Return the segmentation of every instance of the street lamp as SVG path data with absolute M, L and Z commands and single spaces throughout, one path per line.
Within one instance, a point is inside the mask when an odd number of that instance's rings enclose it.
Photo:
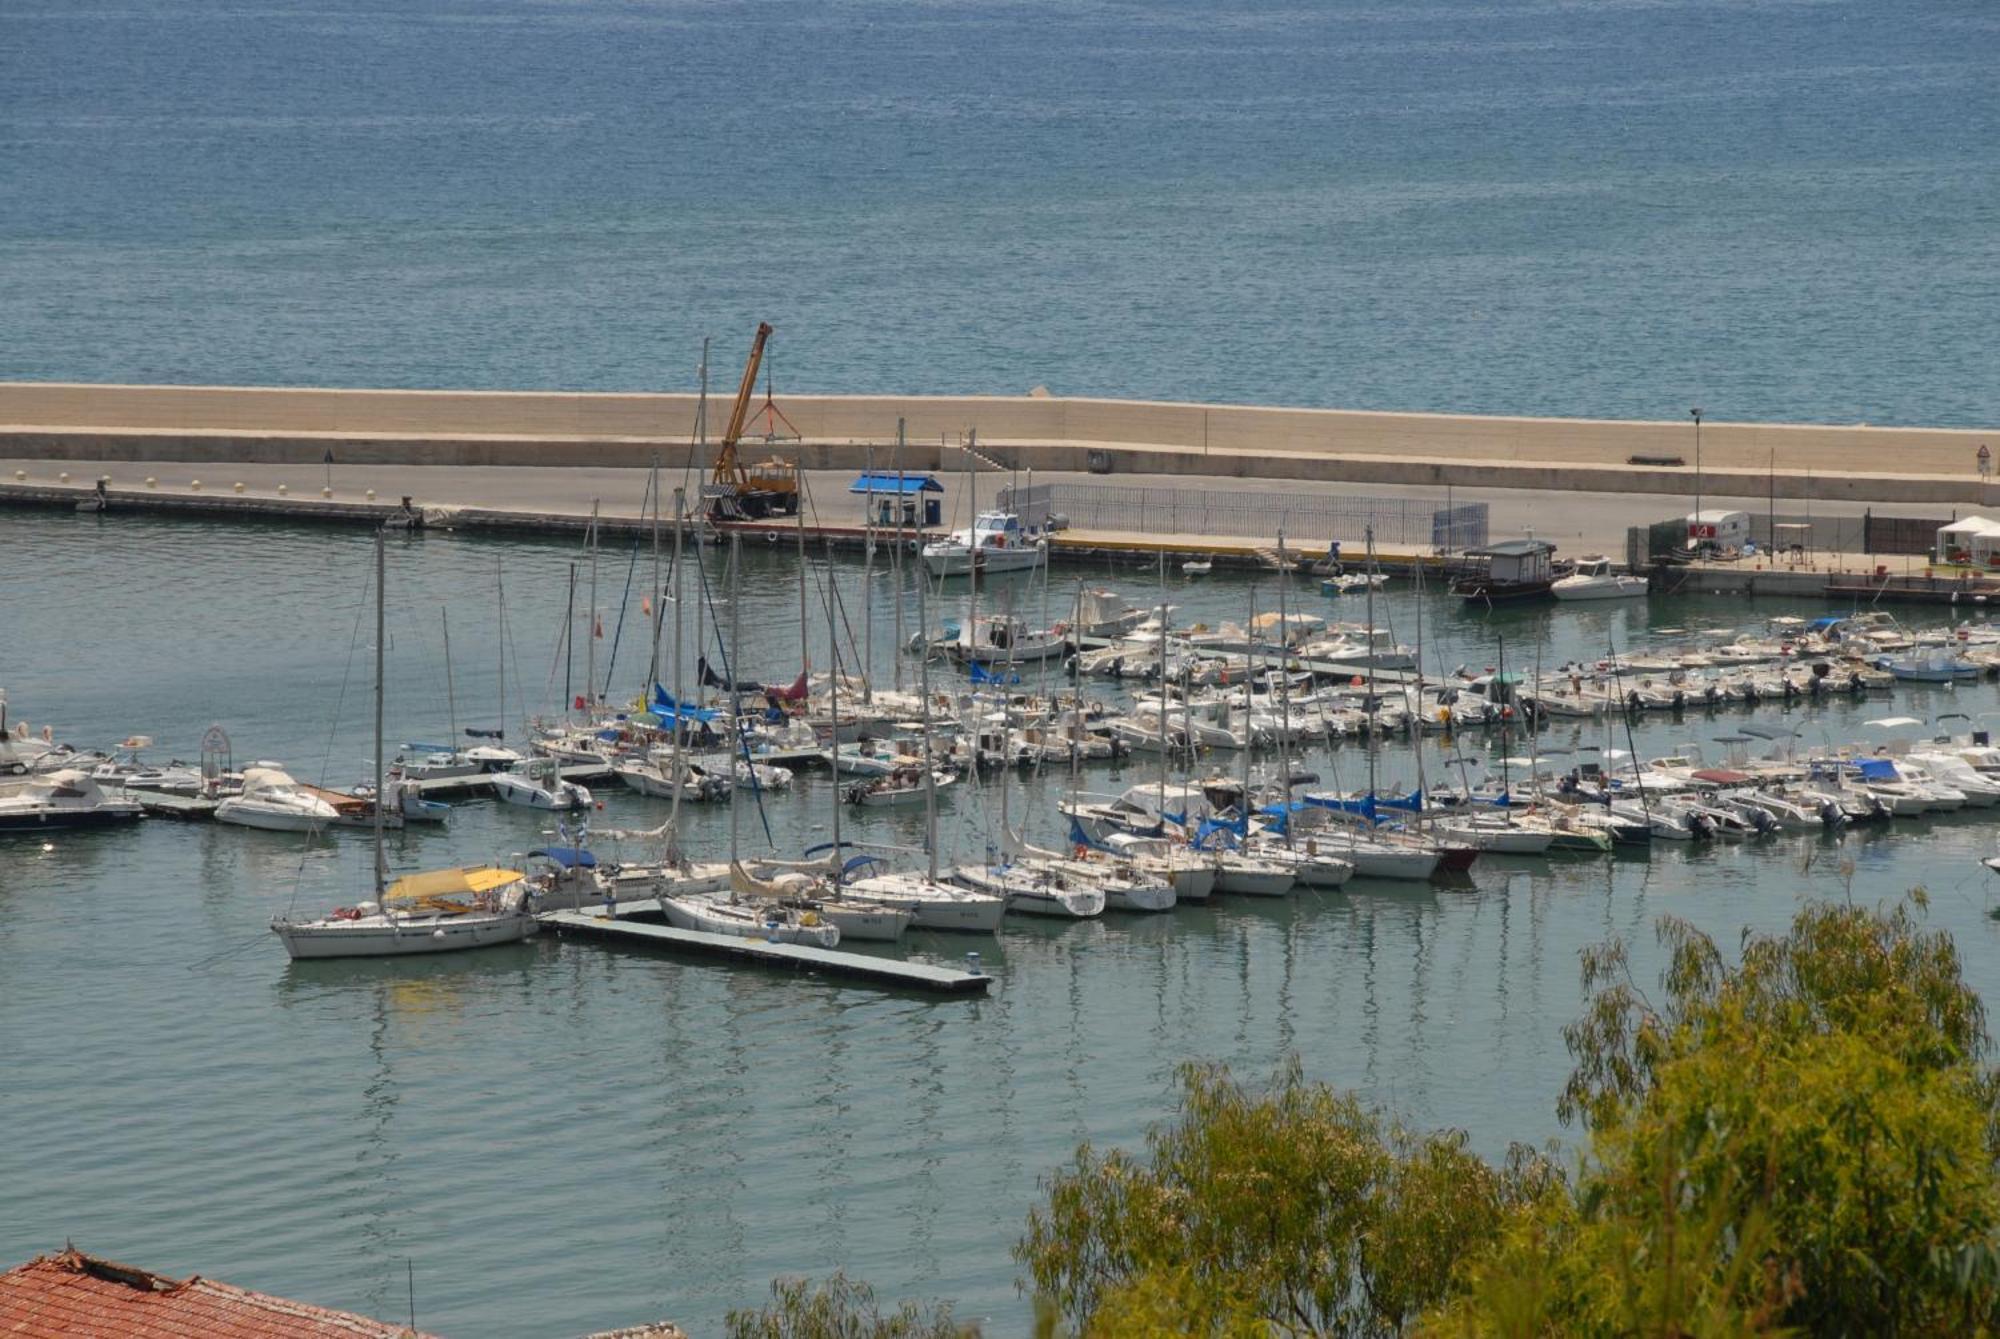
M 1701 547 L 1701 505 L 1702 485 L 1701 462 L 1701 425 L 1703 410 L 1699 406 L 1689 410 L 1693 420 L 1695 432 L 1695 503 L 1696 549 L 1698 554 Z

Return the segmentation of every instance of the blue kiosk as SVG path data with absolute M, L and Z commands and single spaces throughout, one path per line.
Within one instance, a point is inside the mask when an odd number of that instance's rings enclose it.
M 877 472 L 861 474 L 850 487 L 850 494 L 864 496 L 864 516 L 878 528 L 922 529 L 940 527 L 942 486 L 933 475 Z

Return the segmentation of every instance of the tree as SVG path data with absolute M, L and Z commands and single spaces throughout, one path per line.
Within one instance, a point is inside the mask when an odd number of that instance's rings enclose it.
M 1187 1066 L 1182 1071 L 1179 1117 L 1148 1135 L 1146 1158 L 1080 1147 L 1074 1163 L 1055 1174 L 1016 1251 L 1040 1295 L 1084 1334 L 1264 1332 L 1351 1336 L 1392 1335 L 1450 1288 L 1454 1268 L 1469 1248 L 1489 1242 L 1507 1215 L 1557 1184 L 1547 1165 L 1524 1153 L 1499 1170 L 1468 1152 L 1461 1132 L 1417 1133 L 1322 1085 L 1306 1083 L 1295 1059 L 1261 1093 L 1244 1088 L 1219 1067 Z
M 1660 926 L 1670 957 L 1658 1008 L 1633 984 L 1622 945 L 1586 955 L 1585 985 L 1598 993 L 1567 1037 L 1578 1064 L 1560 1107 L 1591 1134 L 1572 1200 L 1508 1227 L 1494 1251 L 1465 1265 L 1465 1291 L 1431 1316 L 1433 1333 L 1941 1335 L 1990 1332 L 2000 1320 L 2000 1192 L 1995 1173 L 1996 1095 L 1981 1004 L 1963 980 L 1950 938 L 1921 930 L 1907 904 L 1884 911 L 1821 904 L 1800 911 L 1786 936 L 1745 938 L 1740 964 L 1730 968 L 1712 942 L 1678 920 Z
M 904 1302 L 885 1314 L 869 1285 L 838 1272 L 820 1284 L 801 1278 L 780 1278 L 771 1285 L 772 1301 L 759 1311 L 731 1310 L 724 1322 L 729 1339 L 975 1339 L 977 1328 L 954 1321 L 949 1304 Z

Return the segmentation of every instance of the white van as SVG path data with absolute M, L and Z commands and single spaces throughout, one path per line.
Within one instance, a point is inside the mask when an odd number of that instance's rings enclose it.
M 1742 550 L 1751 540 L 1750 515 L 1746 511 L 1711 509 L 1688 514 L 1686 524 L 1688 548 Z

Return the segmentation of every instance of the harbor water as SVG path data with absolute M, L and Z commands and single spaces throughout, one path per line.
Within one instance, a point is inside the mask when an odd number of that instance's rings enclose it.
M 450 1335 L 545 1336 L 668 1316 L 705 1335 L 777 1275 L 846 1269 L 892 1295 L 948 1296 L 1003 1335 L 1028 1328 L 1009 1253 L 1044 1175 L 1083 1141 L 1130 1147 L 1171 1110 L 1175 1066 L 1210 1059 L 1257 1077 L 1297 1052 L 1307 1072 L 1427 1124 L 1464 1127 L 1483 1153 L 1566 1135 L 1552 1111 L 1568 1067 L 1559 1029 L 1579 1011 L 1578 950 L 1623 935 L 1650 981 L 1657 916 L 1680 915 L 1732 946 L 1742 930 L 1780 927 L 1806 897 L 1890 898 L 1921 884 L 1983 994 L 2000 992 L 2000 931 L 1981 858 L 1994 850 L 1995 821 L 1969 816 L 1885 828 L 1579 859 L 1483 859 L 1459 883 L 1379 884 L 1072 924 L 1011 920 L 994 939 L 914 935 L 906 952 L 949 964 L 976 949 L 998 982 L 990 998 L 941 1000 L 557 940 L 431 959 L 290 964 L 264 926 L 275 913 L 354 901 L 367 880 L 367 836 L 347 831 L 308 850 L 300 837 L 154 819 L 125 831 L 0 840 L 0 1034 L 6 1037 L 0 1257 L 17 1261 L 63 1242 L 172 1273 L 200 1273 L 334 1306 L 401 1318 L 412 1267 L 419 1325 Z M 362 531 L 14 512 L 0 518 L 6 616 L 0 674 L 13 714 L 81 746 L 152 734 L 154 759 L 191 758 L 211 722 L 228 730 L 238 760 L 274 758 L 304 778 L 350 785 L 370 770 L 372 541 Z M 517 721 L 580 691 L 588 641 L 615 698 L 639 691 L 649 653 L 640 602 L 651 581 L 651 552 L 607 544 L 595 567 L 602 639 L 587 638 L 591 567 L 574 543 L 424 535 L 390 542 L 387 698 L 392 742 Z M 1490 613 L 1410 591 L 1400 577 L 1376 613 L 1437 665 L 1528 669 L 1826 609 L 1695 597 Z M 1538 751 L 1616 744 L 1650 757 L 1757 724 L 1797 731 L 1804 746 L 1854 739 L 1870 717 L 2000 709 L 1994 685 L 1972 683 L 1881 698 L 1700 713 L 1550 726 Z M 797 558 L 786 543 L 746 547 L 736 611 L 719 588 L 705 622 L 740 623 L 739 674 L 778 682 L 827 663 L 826 618 L 815 611 L 801 637 Z M 445 829 L 391 835 L 394 869 L 509 857 L 546 839 L 544 816 L 474 800 Z M 885 685 L 895 677 L 893 586 L 847 557 L 812 564 Z M 829 836 L 830 780 L 806 771 L 793 791 L 738 815 L 744 849 L 793 852 Z M 1276 605 L 1276 578 L 1168 579 L 1177 622 L 1235 620 Z M 1000 800 L 991 782 L 958 788 L 940 821 L 943 852 L 978 859 Z M 1060 840 L 1055 802 L 1073 783 L 1062 771 L 1013 780 L 1008 805 L 1034 838 Z M 847 811 L 842 836 L 916 846 L 922 814 Z M 1057 570 L 1052 615 L 1079 578 L 1150 598 L 1152 568 Z M 1326 785 L 1365 785 L 1370 753 L 1353 741 L 1307 757 Z M 666 807 L 605 786 L 598 826 L 651 827 Z M 727 809 L 689 807 L 688 845 L 706 857 L 727 850 Z M 1086 769 L 1082 789 L 1113 792 L 1153 776 L 1146 760 Z M 1410 744 L 1388 741 L 1374 760 L 1384 789 L 1417 780 Z M 1287 602 L 1357 620 L 1363 606 L 1294 579 Z M 1041 586 L 1023 580 L 982 595 L 1040 617 Z M 1463 743 L 1478 769 L 1497 765 L 1500 742 L 1476 735 Z M 575 662 L 557 653 L 577 573 Z M 962 591 L 932 613 L 963 615 Z
M 0 180 L 33 186 L 0 192 L 0 376 L 85 381 L 531 389 L 692 389 L 702 335 L 717 336 L 711 367 L 734 370 L 758 319 L 773 321 L 777 391 L 1095 395 L 1406 410 L 1683 419 L 1698 404 L 1713 418 L 1983 427 L 2000 419 L 1990 362 L 2000 242 L 2000 20 L 1985 5 L 1584 0 L 1573 3 L 1173 0 L 1150 3 L 684 3 L 680 0 L 319 0 L 311 4 L 70 5 L 10 3 L 0 53 Z

